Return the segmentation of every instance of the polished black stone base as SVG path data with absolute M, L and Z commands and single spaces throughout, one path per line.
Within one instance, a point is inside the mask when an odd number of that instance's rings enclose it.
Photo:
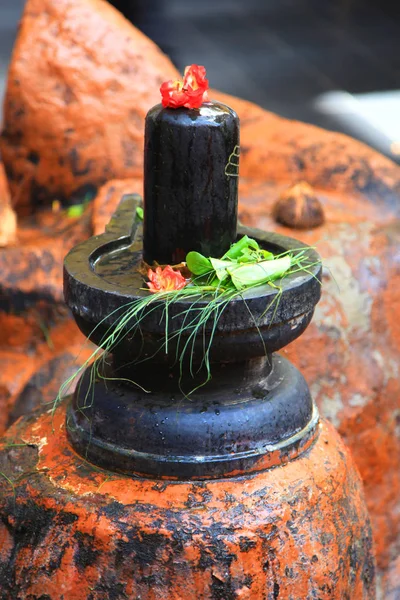
M 212 381 L 189 396 L 183 395 L 179 388 L 181 383 L 188 385 L 188 381 L 180 382 L 179 373 L 161 371 L 151 363 L 144 363 L 131 372 L 132 383 L 115 379 L 118 375 L 111 366 L 105 368 L 100 376 L 91 381 L 90 367 L 86 372 L 69 406 L 67 423 L 69 438 L 76 451 L 90 461 L 107 469 L 159 478 L 193 479 L 222 477 L 230 474 L 260 470 L 284 461 L 313 435 L 317 422 L 317 414 L 304 379 L 297 369 L 281 356 L 275 355 L 252 361 L 214 366 Z
M 274 353 L 301 335 L 309 323 L 320 296 L 321 263 L 316 252 L 308 247 L 309 269 L 292 273 L 279 282 L 280 296 L 276 288 L 264 285 L 246 291 L 228 304 L 217 322 L 211 318 L 190 346 L 187 358 L 180 364 L 177 356 L 188 335 L 183 314 L 194 300 L 180 299 L 169 305 L 168 331 L 170 339 L 167 352 L 165 346 L 165 302 L 161 300 L 144 315 L 138 332 L 136 319 L 127 322 L 120 339 L 93 378 L 91 368 L 84 374 L 68 410 L 67 427 L 71 443 L 82 456 L 107 469 L 159 478 L 196 479 L 223 477 L 270 468 L 297 456 L 316 436 L 317 414 L 304 379 L 290 363 Z M 124 199 L 104 234 L 90 239 L 74 248 L 65 259 L 65 298 L 81 330 L 99 346 L 121 318 L 121 312 L 138 299 L 150 296 L 138 271 L 142 258 L 141 225 L 135 217 L 138 198 L 130 195 Z M 239 228 L 239 235 L 246 234 L 256 239 L 262 247 L 277 253 L 298 249 L 303 244 L 290 238 L 253 229 Z M 205 348 L 212 347 L 208 357 L 212 379 L 206 382 L 207 371 L 204 367 Z M 207 296 L 196 301 L 196 308 L 209 305 Z

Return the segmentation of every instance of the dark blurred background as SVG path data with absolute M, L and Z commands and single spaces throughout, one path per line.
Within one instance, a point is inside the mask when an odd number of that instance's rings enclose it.
M 243 97 L 279 114 L 348 133 L 365 141 L 400 162 L 400 1 L 386 0 L 113 0 L 113 4 L 164 50 L 181 70 L 188 64 L 197 62 L 206 66 L 211 85 L 229 93 Z M 4 88 L 4 80 L 24 0 L 0 0 L 0 95 Z

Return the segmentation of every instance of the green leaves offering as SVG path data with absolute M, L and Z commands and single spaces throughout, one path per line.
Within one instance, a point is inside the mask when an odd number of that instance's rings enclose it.
M 222 258 L 225 259 L 235 260 L 239 259 L 242 255 L 252 251 L 257 251 L 260 249 L 257 241 L 245 235 L 239 241 L 232 245 L 231 245 L 230 249 L 226 252 Z
M 221 259 L 207 258 L 197 252 L 189 252 L 186 257 L 187 267 L 196 278 L 194 284 L 203 285 L 206 279 L 208 285 L 216 286 L 220 285 L 226 288 L 234 288 L 241 290 L 274 281 L 288 272 L 292 265 L 292 257 L 288 254 L 277 258 L 272 253 L 260 248 L 256 240 L 245 236 L 231 246 Z
M 213 268 L 217 277 L 221 282 L 225 280 L 229 275 L 228 270 L 228 268 L 232 266 L 232 262 L 228 260 L 215 259 L 211 258 L 210 257 L 210 261 Z
M 212 273 L 213 269 L 210 259 L 208 259 L 201 254 L 194 251 L 192 251 L 187 254 L 186 258 L 186 262 L 187 266 L 191 273 L 197 276 L 200 276 Z
M 252 263 L 244 264 L 228 269 L 233 285 L 239 290 L 263 284 L 280 278 L 289 270 L 292 265 L 291 256 L 287 255 L 281 258 L 273 259 L 256 263 Z

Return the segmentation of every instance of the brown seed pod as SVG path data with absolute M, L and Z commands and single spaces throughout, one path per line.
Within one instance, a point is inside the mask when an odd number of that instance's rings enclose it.
M 324 220 L 324 213 L 323 208 L 312 187 L 307 182 L 303 181 L 291 187 L 281 194 L 273 209 L 273 215 L 276 221 L 288 227 L 299 229 L 309 229 L 317 227 L 323 224 Z

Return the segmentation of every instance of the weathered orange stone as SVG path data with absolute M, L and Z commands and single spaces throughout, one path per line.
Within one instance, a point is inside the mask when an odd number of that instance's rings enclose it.
M 143 195 L 143 178 L 133 178 L 128 180 L 114 180 L 108 185 L 101 187 L 93 202 L 92 221 L 93 234 L 95 235 L 103 233 L 110 219 L 110 217 L 116 210 L 124 194 L 136 194 Z
M 381 597 L 385 600 L 398 600 L 400 597 L 400 556 L 397 556 L 393 561 L 388 571 L 387 576 L 383 580 L 381 588 L 382 592 Z
M 76 360 L 79 354 L 78 363 L 89 355 L 89 345 L 85 346 L 85 340 L 71 320 L 63 301 L 62 280 L 62 260 L 71 247 L 91 234 L 90 214 L 85 215 L 79 221 L 47 211 L 36 215 L 35 219 L 21 219 L 18 230 L 18 243 L 0 250 L 0 363 L 2 367 L 0 371 L 0 434 L 18 416 L 35 408 L 40 404 L 53 401 L 62 381 L 76 370 Z
M 296 459 L 278 468 L 265 470 L 249 476 L 200 481 L 167 481 L 124 476 L 97 468 L 75 454 L 66 440 L 65 403 L 54 414 L 22 419 L 9 430 L 0 449 L 0 470 L 9 480 L 0 477 L 0 579 L 5 593 L 14 593 L 21 598 L 41 600 L 44 594 L 52 600 L 103 600 L 110 598 L 133 600 L 235 600 L 305 600 L 317 597 L 321 600 L 375 600 L 374 565 L 371 534 L 359 476 L 347 449 L 331 426 L 321 422 L 316 442 Z
M 160 84 L 166 79 L 173 78 L 178 74 L 172 64 L 148 38 L 139 32 L 116 10 L 104 0 L 27 0 L 9 70 L 4 107 L 4 124 L 0 148 L 8 177 L 14 205 L 19 214 L 27 214 L 43 203 L 49 205 L 54 198 L 64 200 L 73 195 L 79 198 L 111 178 L 141 176 L 143 159 L 143 121 L 148 108 L 158 101 Z

